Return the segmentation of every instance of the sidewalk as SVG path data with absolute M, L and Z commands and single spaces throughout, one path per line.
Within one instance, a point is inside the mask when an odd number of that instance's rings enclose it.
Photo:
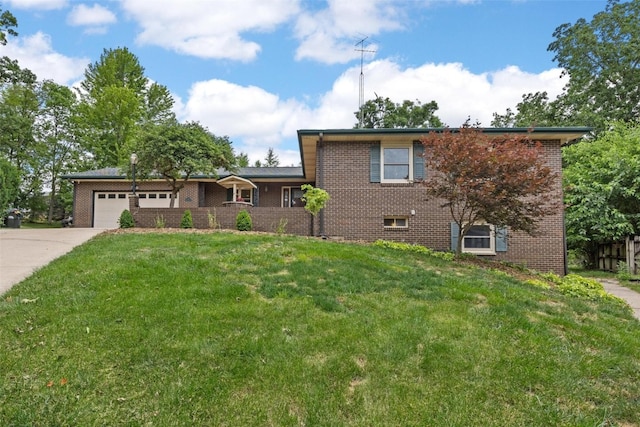
M 626 301 L 629 304 L 633 311 L 634 316 L 640 321 L 640 293 L 634 291 L 628 288 L 619 285 L 618 281 L 614 279 L 599 279 L 599 282 L 603 284 L 605 291 L 611 294 L 619 297 Z

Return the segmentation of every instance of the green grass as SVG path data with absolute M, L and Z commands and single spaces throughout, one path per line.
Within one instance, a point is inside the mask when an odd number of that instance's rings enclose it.
M 612 425 L 639 426 L 640 399 L 640 325 L 623 306 L 611 301 L 592 302 L 527 285 L 498 272 L 483 270 L 408 251 L 285 236 L 255 234 L 182 232 L 178 233 L 112 233 L 99 236 L 42 269 L 3 296 L 0 305 L 0 425 L 129 425 L 326 426 L 587 426 Z

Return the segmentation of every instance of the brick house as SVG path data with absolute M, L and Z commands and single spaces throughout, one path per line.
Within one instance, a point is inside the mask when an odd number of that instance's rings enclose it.
M 153 227 L 157 218 L 163 217 L 168 227 L 177 227 L 185 209 L 191 210 L 195 227 L 207 228 L 212 218 L 223 228 L 235 228 L 235 217 L 239 210 L 246 209 L 251 214 L 256 231 L 274 231 L 283 225 L 288 233 L 304 235 L 315 234 L 337 239 L 369 241 L 381 239 L 420 244 L 438 250 L 455 249 L 457 231 L 448 214 L 437 200 L 426 200 L 425 190 L 418 181 L 428 177 L 419 140 L 429 129 L 327 129 L 323 130 L 298 130 L 302 167 L 242 168 L 234 174 L 220 170 L 218 177 L 194 176 L 180 192 L 174 209 L 167 208 L 170 195 L 164 180 L 137 182 L 137 198 L 131 198 L 131 181 L 116 169 L 107 169 L 65 176 L 74 182 L 74 224 L 80 227 L 116 227 L 119 214 L 123 209 L 130 208 L 138 226 Z M 563 211 L 560 207 L 556 214 L 543 218 L 536 238 L 523 233 L 497 229 L 488 223 L 474 227 L 463 243 L 464 250 L 494 259 L 522 264 L 540 271 L 552 271 L 563 275 L 566 270 L 565 234 Z M 542 142 L 547 164 L 561 175 L 561 146 L 583 136 L 590 128 L 572 127 L 568 128 L 535 128 L 530 134 L 532 138 Z M 306 183 L 325 189 L 332 198 L 314 221 L 302 207 L 300 186 Z M 484 132 L 499 135 L 507 133 L 525 134 L 531 130 L 523 128 L 496 129 L 487 127 Z M 558 179 L 554 192 L 562 202 L 562 181 Z

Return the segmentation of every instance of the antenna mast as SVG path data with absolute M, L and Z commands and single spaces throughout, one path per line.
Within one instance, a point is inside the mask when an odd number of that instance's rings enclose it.
M 364 82 L 363 63 L 364 53 L 374 53 L 377 51 L 371 50 L 365 50 L 365 42 L 368 37 L 365 37 L 359 41 L 355 44 L 356 48 L 359 44 L 360 48 L 354 49 L 360 52 L 361 56 L 361 61 L 359 85 L 359 122 L 358 127 L 361 128 L 363 127 L 363 112 L 362 108 L 364 104 Z

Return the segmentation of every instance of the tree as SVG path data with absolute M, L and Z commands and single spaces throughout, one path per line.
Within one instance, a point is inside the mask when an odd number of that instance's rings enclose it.
M 418 99 L 414 102 L 406 100 L 399 104 L 393 102 L 389 99 L 376 95 L 375 100 L 369 100 L 362 105 L 358 111 L 354 113 L 359 122 L 354 125 L 354 128 L 413 128 L 436 127 L 442 127 L 444 123 L 434 114 L 438 107 L 437 103 L 433 101 L 423 105 Z M 360 119 L 362 115 L 362 126 L 360 126 Z
M 232 171 L 235 167 L 235 157 L 228 137 L 216 137 L 196 121 L 183 124 L 175 122 L 168 122 L 147 127 L 145 131 L 139 140 L 136 149 L 139 160 L 137 168 L 141 178 L 159 176 L 167 181 L 172 192 L 170 207 L 173 208 L 177 194 L 194 173 L 216 176 L 218 168 L 224 168 Z
M 304 193 L 301 200 L 305 202 L 305 210 L 311 214 L 313 219 L 318 214 L 320 210 L 324 208 L 330 197 L 327 191 L 323 189 L 314 187 L 309 184 L 302 184 L 301 189 Z M 313 220 L 310 227 L 311 229 L 311 235 L 313 235 Z
M 563 98 L 552 101 L 549 100 L 548 93 L 546 92 L 529 93 L 522 96 L 522 101 L 516 105 L 516 114 L 509 107 L 504 115 L 499 114 L 494 112 L 491 126 L 498 127 L 535 127 L 571 125 L 574 124 L 566 111 Z
M 553 34 L 555 40 L 549 45 L 548 50 L 555 53 L 554 59 L 570 79 L 565 89 L 565 102 L 573 108 L 574 123 L 597 127 L 598 131 L 604 130 L 607 122 L 615 120 L 630 121 L 638 119 L 640 114 L 640 65 L 638 47 L 640 36 L 640 1 L 621 2 L 617 0 L 609 0 L 604 11 L 596 14 L 590 22 L 580 19 L 574 24 L 565 23 L 556 28 Z
M 94 154 L 97 168 L 125 164 L 132 150 L 137 133 L 141 131 L 141 126 L 157 124 L 176 119 L 171 110 L 174 103 L 170 93 L 166 87 L 149 81 L 137 57 L 126 48 L 104 49 L 99 60 L 89 65 L 85 72 L 85 78 L 81 84 L 82 103 L 79 110 L 83 129 L 83 141 L 85 148 Z
M 263 166 L 268 167 L 275 167 L 279 166 L 280 162 L 278 156 L 274 153 L 274 149 L 271 147 L 269 147 L 267 154 L 265 158 L 265 162 Z
M 613 123 L 610 130 L 599 135 L 596 140 L 583 142 L 563 148 L 563 159 L 566 164 L 564 171 L 565 210 L 568 244 L 570 248 L 584 251 L 591 266 L 597 265 L 598 244 L 618 240 L 629 234 L 640 234 L 640 145 L 640 124 Z
M 16 198 L 17 198 L 19 192 L 20 178 L 19 171 L 8 161 L 0 156 L 0 213 L 4 214 L 8 208 L 12 207 Z
M 77 99 L 74 93 L 68 87 L 59 85 L 51 81 L 44 81 L 40 87 L 39 94 L 41 107 L 36 120 L 34 133 L 39 143 L 39 161 L 46 180 L 50 189 L 49 205 L 47 215 L 47 221 L 51 224 L 54 214 L 54 209 L 61 185 L 60 175 L 73 169 L 79 158 L 81 153 L 76 139 L 75 118 L 77 103 Z
M 248 167 L 249 165 L 249 159 L 247 154 L 242 152 L 236 156 L 236 163 L 238 167 Z
M 6 45 L 7 41 L 7 35 L 16 36 L 19 34 L 13 29 L 18 26 L 15 16 L 10 12 L 8 10 L 2 11 L 2 8 L 0 8 L 0 45 Z
M 448 209 L 454 222 L 458 225 L 458 242 L 456 253 L 461 254 L 463 238 L 474 225 L 483 220 L 497 227 L 505 226 L 531 234 L 536 231 L 538 221 L 545 215 L 558 212 L 558 206 L 553 203 L 554 194 L 553 185 L 558 176 L 543 162 L 543 149 L 540 144 L 531 142 L 528 138 L 514 135 L 493 136 L 485 134 L 478 125 L 471 126 L 467 123 L 456 132 L 447 129 L 441 132 L 431 132 L 421 140 L 425 148 L 425 164 L 434 174 L 424 184 L 428 196 L 443 200 L 442 207 Z

